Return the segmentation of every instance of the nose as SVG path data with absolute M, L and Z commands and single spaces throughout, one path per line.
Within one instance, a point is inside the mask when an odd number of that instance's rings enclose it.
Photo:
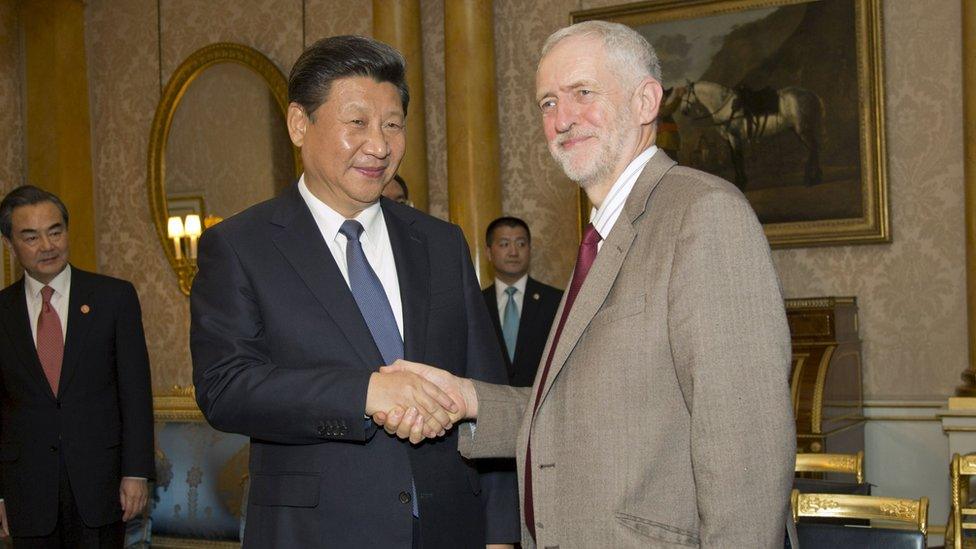
M 557 132 L 564 133 L 570 130 L 575 125 L 578 113 L 576 107 L 570 102 L 560 102 L 556 104 L 555 121 L 555 128 Z
M 54 248 L 53 241 L 49 236 L 45 234 L 41 234 L 39 238 L 40 238 L 40 247 L 41 251 L 46 251 L 50 250 Z
M 387 136 L 379 125 L 371 126 L 371 127 L 366 137 L 366 141 L 363 148 L 364 153 L 377 158 L 386 158 L 390 153 L 391 148 Z

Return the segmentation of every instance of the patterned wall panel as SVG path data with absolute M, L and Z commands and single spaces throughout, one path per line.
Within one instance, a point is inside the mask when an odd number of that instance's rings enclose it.
M 372 36 L 372 0 L 306 0 L 305 9 L 305 34 L 306 46 L 310 45 L 319 39 L 331 36 L 350 34 Z
M 252 47 L 263 53 L 286 74 L 302 50 L 301 40 L 302 26 L 302 2 L 298 0 L 273 1 L 261 0 L 202 2 L 195 0 L 163 0 L 161 4 L 161 32 L 163 83 L 167 81 L 174 70 L 191 54 L 202 47 L 215 42 L 235 42 Z

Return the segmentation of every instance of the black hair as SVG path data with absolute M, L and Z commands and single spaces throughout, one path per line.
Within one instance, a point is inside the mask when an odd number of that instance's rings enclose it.
M 399 184 L 403 192 L 404 200 L 409 200 L 409 193 L 407 185 L 405 181 L 399 174 L 395 174 L 393 179 Z
M 492 237 L 495 229 L 500 226 L 513 227 L 511 228 L 522 227 L 526 232 L 528 242 L 531 243 L 531 232 L 526 222 L 519 218 L 510 216 L 503 216 L 492 221 L 488 226 L 486 232 L 486 244 L 490 246 L 492 243 Z
M 288 83 L 288 100 L 300 105 L 310 118 L 317 108 L 327 100 L 333 82 L 342 78 L 358 76 L 372 78 L 378 82 L 388 82 L 398 89 L 405 115 L 409 102 L 409 92 L 405 75 L 405 60 L 397 50 L 382 42 L 362 36 L 344 35 L 321 39 L 305 50 L 292 67 Z
M 0 233 L 9 239 L 12 235 L 12 214 L 17 207 L 32 205 L 47 201 L 52 203 L 60 210 L 66 229 L 68 224 L 68 210 L 58 196 L 32 185 L 22 185 L 9 192 L 0 203 Z

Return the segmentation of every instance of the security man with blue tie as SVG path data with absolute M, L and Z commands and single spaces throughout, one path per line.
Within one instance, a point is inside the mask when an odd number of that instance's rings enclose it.
M 486 233 L 487 255 L 494 268 L 495 282 L 482 292 L 502 350 L 505 357 L 510 386 L 531 387 L 563 292 L 558 289 L 538 281 L 528 276 L 531 259 L 531 233 L 525 221 L 515 217 L 500 217 L 489 224 Z

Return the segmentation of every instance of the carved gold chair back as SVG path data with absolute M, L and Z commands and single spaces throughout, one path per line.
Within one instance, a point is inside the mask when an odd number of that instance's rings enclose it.
M 855 454 L 833 454 L 811 453 L 798 453 L 796 457 L 795 472 L 830 473 L 847 473 L 855 475 L 856 482 L 861 485 L 864 481 L 864 471 L 863 467 L 864 451 L 859 451 Z
M 973 475 L 976 475 L 976 454 L 961 455 L 957 453 L 952 456 L 950 465 L 951 487 L 951 502 L 950 519 L 945 538 L 945 546 L 949 547 L 951 541 L 953 549 L 960 549 L 964 546 L 963 541 L 963 530 L 976 530 L 976 504 L 970 501 L 970 481 Z M 969 547 L 974 544 L 965 544 Z
M 791 506 L 794 522 L 798 522 L 801 517 L 840 518 L 868 520 L 881 522 L 919 530 L 923 535 L 927 535 L 927 526 L 928 498 L 910 499 L 858 495 L 802 493 L 795 489 L 791 493 Z

